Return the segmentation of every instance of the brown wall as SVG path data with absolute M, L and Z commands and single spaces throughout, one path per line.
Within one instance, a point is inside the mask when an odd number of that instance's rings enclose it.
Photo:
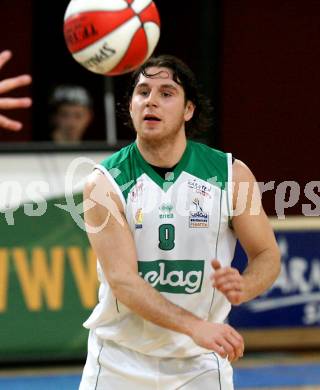
M 285 180 L 295 180 L 302 185 L 311 180 L 320 180 L 318 161 L 320 122 L 319 108 L 320 74 L 320 28 L 320 0 L 303 0 L 223 0 L 223 26 L 221 67 L 222 71 L 221 88 L 221 148 L 231 151 L 250 166 L 260 181 L 276 180 L 278 183 Z M 265 204 L 269 213 L 274 213 L 274 194 L 265 195 Z M 288 212 L 301 214 L 301 204 Z M 307 199 L 301 196 L 302 203 Z
M 32 61 L 31 41 L 32 37 L 32 0 L 1 0 L 0 11 L 1 16 L 0 31 L 1 41 L 0 50 L 9 49 L 13 51 L 13 57 L 1 71 L 0 78 L 7 77 L 13 77 L 25 73 L 31 73 Z M 27 141 L 31 139 L 31 120 L 32 110 L 15 110 L 10 112 L 10 117 L 24 122 L 24 129 L 18 133 L 10 133 L 2 130 L 0 133 L 0 141 Z M 31 87 L 25 87 L 11 93 L 11 96 L 24 96 L 31 95 Z

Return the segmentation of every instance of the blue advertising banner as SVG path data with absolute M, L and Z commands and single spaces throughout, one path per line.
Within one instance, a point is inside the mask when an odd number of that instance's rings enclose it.
M 261 296 L 252 301 L 238 307 L 234 307 L 229 318 L 229 323 L 237 328 L 254 329 L 287 328 L 300 328 L 317 327 L 320 323 L 320 230 L 297 230 L 295 231 L 289 230 L 277 231 L 276 236 L 282 255 L 282 267 L 280 275 L 270 290 Z M 243 269 L 245 265 L 245 254 L 238 244 L 235 257 L 234 264 L 238 269 Z

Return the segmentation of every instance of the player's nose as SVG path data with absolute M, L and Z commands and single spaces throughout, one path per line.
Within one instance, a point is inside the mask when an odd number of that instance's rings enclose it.
M 148 107 L 152 106 L 156 106 L 158 105 L 158 101 L 156 92 L 154 91 L 150 91 L 150 92 L 146 99 L 146 106 Z

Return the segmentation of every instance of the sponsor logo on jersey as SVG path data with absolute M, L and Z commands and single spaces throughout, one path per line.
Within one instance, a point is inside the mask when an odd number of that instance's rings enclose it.
M 195 209 L 195 211 L 190 211 L 189 220 L 189 227 L 192 228 L 208 228 L 209 224 L 209 215 L 208 213 L 203 211 L 203 207 L 201 206 L 199 198 L 194 198 L 196 199 L 193 199 L 192 203 Z
M 174 215 L 172 211 L 173 209 L 173 205 L 169 203 L 163 203 L 159 208 L 159 218 L 162 219 L 169 219 L 174 218 Z
M 189 188 L 194 190 L 194 192 L 201 195 L 205 197 L 212 198 L 212 186 L 208 186 L 200 182 L 196 179 L 192 179 L 194 180 L 188 180 L 188 186 Z
M 141 196 L 143 192 L 143 183 L 142 181 L 138 181 L 135 186 L 131 190 L 129 195 L 131 202 L 137 202 L 138 198 L 141 197 Z
M 135 228 L 137 229 L 141 229 L 142 227 L 143 217 L 143 213 L 141 208 L 140 208 L 136 211 L 135 216 Z
M 178 294 L 193 294 L 201 291 L 204 271 L 204 260 L 159 260 L 155 261 L 138 261 L 138 265 L 139 275 L 152 286 L 160 292 L 164 292 Z

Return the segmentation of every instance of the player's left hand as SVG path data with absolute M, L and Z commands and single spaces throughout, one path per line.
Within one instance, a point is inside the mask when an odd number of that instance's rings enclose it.
M 232 305 L 238 305 L 244 302 L 244 279 L 237 269 L 230 267 L 222 267 L 218 260 L 214 259 L 211 263 L 212 267 L 215 271 L 210 277 L 212 281 L 212 286 L 218 289 L 222 293 L 223 293 Z

